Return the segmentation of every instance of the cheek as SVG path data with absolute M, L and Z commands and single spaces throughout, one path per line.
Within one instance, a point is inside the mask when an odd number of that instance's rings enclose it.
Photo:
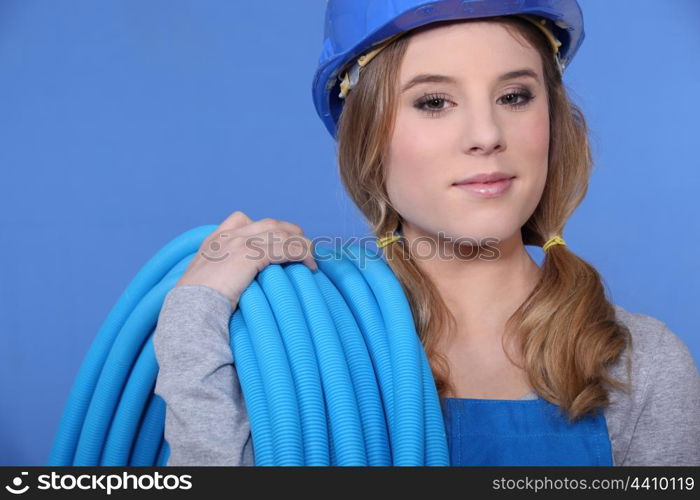
M 546 163 L 548 159 L 550 136 L 548 116 L 533 124 L 527 141 L 526 142 L 529 146 L 529 154 L 534 158 L 538 158 L 542 162 Z
M 534 211 L 540 200 L 546 183 L 548 169 L 550 136 L 548 112 L 544 109 L 516 130 L 512 130 L 513 138 L 511 144 L 516 145 L 513 152 L 515 157 L 520 158 L 518 169 L 521 173 L 524 189 L 522 201 L 522 209 L 525 220 Z
M 398 119 L 390 146 L 387 168 L 387 191 L 392 202 L 398 210 L 407 209 L 412 204 L 424 204 L 430 200 L 430 194 L 437 187 L 436 183 L 440 180 L 440 176 L 435 175 L 440 161 L 440 151 L 446 151 L 446 147 L 439 137 L 433 137 L 423 124 L 419 131 L 420 124 L 413 124 L 408 120 Z
M 548 110 L 544 102 L 540 101 L 539 105 L 523 119 L 510 122 L 507 136 L 509 145 L 513 148 L 518 157 L 523 158 L 527 166 L 531 166 L 534 164 L 540 164 L 547 163 L 550 138 L 550 126 Z

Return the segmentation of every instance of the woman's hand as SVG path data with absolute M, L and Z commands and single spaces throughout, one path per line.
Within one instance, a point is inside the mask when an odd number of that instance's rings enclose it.
M 303 231 L 298 225 L 269 218 L 253 222 L 247 215 L 240 211 L 235 211 L 201 244 L 198 252 L 175 286 L 194 284 L 205 285 L 218 291 L 230 299 L 234 310 L 241 295 L 258 273 L 271 263 L 282 263 L 288 261 L 303 261 L 313 270 L 319 269 L 312 254 L 312 242 L 303 235 Z

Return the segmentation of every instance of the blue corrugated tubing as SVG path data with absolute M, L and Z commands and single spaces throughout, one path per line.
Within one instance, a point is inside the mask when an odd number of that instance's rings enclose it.
M 313 273 L 301 261 L 267 265 L 244 291 L 229 322 L 230 344 L 251 427 L 256 466 L 303 466 L 390 466 L 449 465 L 444 419 L 428 360 L 416 332 L 410 307 L 399 281 L 379 255 L 356 244 L 339 249 L 314 248 L 320 272 Z M 216 225 L 206 225 L 187 231 L 166 245 L 141 268 L 114 306 L 89 349 L 73 385 L 54 439 L 48 466 L 165 466 L 169 456 L 168 443 L 164 440 L 165 402 L 153 392 L 159 369 L 151 340 L 164 299 Z

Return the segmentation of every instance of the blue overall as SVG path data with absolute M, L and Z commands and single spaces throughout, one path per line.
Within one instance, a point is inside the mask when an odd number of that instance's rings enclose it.
M 441 404 L 445 421 L 451 466 L 486 466 L 490 465 L 505 466 L 532 466 L 563 465 L 613 466 L 612 449 L 608 433 L 606 420 L 602 411 L 569 424 L 565 415 L 559 415 L 559 407 L 538 396 L 537 399 L 507 400 L 474 399 L 466 398 L 441 398 Z

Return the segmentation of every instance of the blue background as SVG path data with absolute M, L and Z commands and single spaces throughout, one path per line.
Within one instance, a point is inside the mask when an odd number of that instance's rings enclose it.
M 325 0 L 244 2 L 219 0 L 1 0 L 0 5 L 0 208 L 0 465 L 44 465 L 71 386 L 93 338 L 124 288 L 144 263 L 167 242 L 188 229 L 205 224 L 219 224 L 231 211 L 242 210 L 254 219 L 272 217 L 301 224 L 307 236 L 364 236 L 370 233 L 338 180 L 334 143 L 316 114 L 311 98 L 311 83 L 322 42 Z M 698 200 L 700 157 L 697 150 L 700 67 L 700 2 L 691 0 L 639 0 L 581 0 L 587 38 L 565 74 L 566 85 L 588 119 L 596 167 L 587 196 L 570 221 L 563 235 L 571 249 L 599 269 L 613 303 L 663 320 L 689 346 L 697 364 L 700 357 L 698 306 L 700 291 Z M 527 247 L 539 262 L 542 249 Z

